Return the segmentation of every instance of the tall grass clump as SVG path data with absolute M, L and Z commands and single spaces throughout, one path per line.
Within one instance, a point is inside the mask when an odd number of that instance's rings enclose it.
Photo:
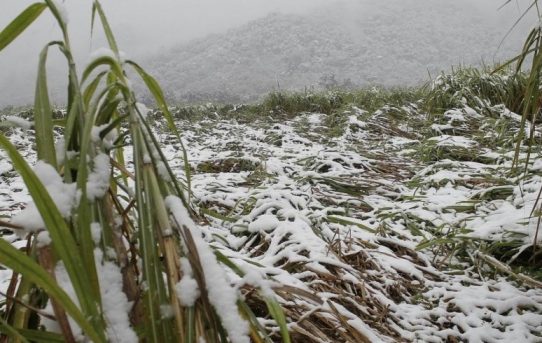
M 185 178 L 180 181 L 171 169 L 146 118 L 146 112 L 138 105 L 127 76 L 127 68 L 135 71 L 153 95 L 170 129 L 181 140 L 159 84 L 134 61 L 123 59 L 100 3 L 94 0 L 92 8 L 92 25 L 99 20 L 110 47 L 97 52 L 79 76 L 73 57 L 68 32 L 66 12 L 57 0 L 46 0 L 30 5 L 0 33 L 0 51 L 13 41 L 44 12 L 49 11 L 58 23 L 63 39 L 47 43 L 40 54 L 33 115 L 38 162 L 32 169 L 6 136 L 0 134 L 0 145 L 22 177 L 34 202 L 13 217 L 8 226 L 26 240 L 26 248 L 20 249 L 0 238 L 0 264 L 13 271 L 11 282 L 0 306 L 0 342 L 71 342 L 82 341 L 105 342 L 250 342 L 270 342 L 271 338 L 248 306 L 228 281 L 225 267 L 242 276 L 243 272 L 231 261 L 208 245 L 195 222 L 189 199 L 189 168 L 185 168 Z M 46 62 L 49 49 L 58 48 L 65 57 L 68 67 L 67 106 L 64 121 L 54 121 L 47 86 Z M 276 300 L 267 292 L 260 296 L 284 341 L 289 342 L 284 316 Z M 60 137 L 53 129 L 62 124 Z
M 522 106 L 520 127 L 524 128 L 529 121 L 529 130 L 519 130 L 516 136 L 516 144 L 514 157 L 512 166 L 519 166 L 520 162 L 520 157 L 523 145 L 527 145 L 527 155 L 524 161 L 524 173 L 528 172 L 532 149 L 535 145 L 540 144 L 539 141 L 535 140 L 536 126 L 540 119 L 542 107 L 542 91 L 541 87 L 542 67 L 542 27 L 540 23 L 542 16 L 539 5 L 539 0 L 532 0 L 518 21 L 522 20 L 528 13 L 535 12 L 538 22 L 529 33 L 525 41 L 521 52 L 498 69 L 497 71 L 508 67 L 515 64 L 515 69 L 516 75 L 522 74 L 522 70 L 528 70 L 526 77 L 526 83 L 522 99 Z M 539 244 L 539 240 L 541 233 L 540 219 L 542 206 L 541 198 L 542 192 L 540 192 L 533 207 L 530 215 L 539 217 L 533 241 L 532 257 L 530 261 L 535 266 L 536 258 L 540 258 Z M 509 4 L 512 0 L 507 0 L 503 6 Z
M 429 112 L 434 113 L 442 113 L 453 108 L 460 108 L 466 105 L 488 115 L 492 114 L 491 108 L 496 105 L 504 104 L 507 108 L 516 113 L 521 113 L 523 109 L 523 97 L 527 81 L 527 76 L 520 71 L 516 73 L 507 67 L 495 72 L 488 69 L 481 69 L 469 67 L 458 67 L 450 73 L 442 73 L 424 87 L 427 89 L 427 96 L 425 100 L 425 104 Z
M 539 120 L 542 107 L 542 92 L 541 87 L 542 65 L 542 26 L 537 24 L 529 33 L 525 41 L 521 52 L 516 56 L 498 68 L 496 72 L 514 65 L 515 63 L 515 75 L 521 75 L 523 70 L 527 70 L 524 90 L 522 94 L 522 105 L 520 113 L 522 117 L 520 127 L 524 127 L 527 122 L 531 122 L 530 130 L 520 130 L 516 138 L 516 150 L 513 165 L 517 166 L 522 145 L 526 141 L 529 149 L 535 144 L 534 138 L 536 130 L 536 125 Z M 542 19 L 538 0 L 532 0 L 527 8 L 518 21 L 523 19 L 529 13 L 535 11 L 538 20 Z M 530 149 L 525 162 L 525 171 L 527 168 L 530 157 Z M 507 0 L 503 6 L 509 4 L 512 0 Z
M 304 112 L 317 112 L 327 114 L 347 109 L 351 106 L 356 106 L 370 112 L 373 112 L 385 106 L 402 106 L 417 102 L 422 99 L 425 91 L 419 88 L 386 88 L 370 87 L 357 90 L 336 90 L 324 92 L 311 92 L 307 91 L 303 92 L 274 92 L 265 97 L 260 106 L 262 111 L 295 115 Z

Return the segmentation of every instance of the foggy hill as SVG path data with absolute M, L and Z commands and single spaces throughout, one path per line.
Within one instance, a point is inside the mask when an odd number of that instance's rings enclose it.
M 488 14 L 467 1 L 454 2 L 436 1 L 437 6 L 425 1 L 407 0 L 387 0 L 373 4 L 369 1 L 362 1 L 356 6 L 348 5 L 328 7 L 302 15 L 274 13 L 224 33 L 214 35 L 172 48 L 148 59 L 145 64 L 161 83 L 170 100 L 195 102 L 202 101 L 247 101 L 275 89 L 303 89 L 307 87 L 320 88 L 334 86 L 354 87 L 374 84 L 390 86 L 417 84 L 428 78 L 428 72 L 432 74 L 459 64 L 480 64 L 483 60 L 487 65 L 511 56 L 519 50 L 520 38 L 509 37 L 499 50 L 499 44 L 511 24 L 506 23 L 498 24 L 493 13 Z

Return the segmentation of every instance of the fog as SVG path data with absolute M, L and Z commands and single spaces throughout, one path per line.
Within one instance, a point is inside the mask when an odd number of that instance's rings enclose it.
M 119 42 L 119 46 L 130 58 L 137 59 L 166 50 L 170 47 L 215 33 L 221 33 L 273 12 L 304 14 L 321 6 L 335 3 L 352 8 L 350 14 L 354 16 L 363 12 L 366 5 L 378 6 L 387 2 L 386 0 L 334 1 L 328 0 L 148 0 L 103 0 L 103 6 Z M 0 108 L 10 105 L 24 105 L 32 102 L 38 56 L 39 52 L 48 41 L 60 38 L 60 31 L 49 13 L 45 13 L 13 43 L 0 53 Z M 105 44 L 99 28 L 90 40 L 90 0 L 66 0 L 65 5 L 69 14 L 69 30 L 77 62 L 82 65 L 88 62 L 89 54 Z M 485 0 L 461 0 L 465 5 L 465 13 L 475 8 L 484 11 L 504 38 L 505 33 L 519 16 L 528 1 L 518 1 L 497 12 L 501 1 Z M 49 73 L 53 86 L 51 90 L 53 98 L 61 103 L 62 93 L 54 86 L 62 83 L 64 67 L 59 53 L 52 52 L 49 64 Z M 0 28 L 4 27 L 19 13 L 33 1 L 27 0 L 2 0 L 0 15 Z M 419 0 L 436 7 L 446 3 L 444 0 Z M 518 29 L 521 37 L 530 20 L 526 19 Z M 457 12 L 458 16 L 465 15 Z

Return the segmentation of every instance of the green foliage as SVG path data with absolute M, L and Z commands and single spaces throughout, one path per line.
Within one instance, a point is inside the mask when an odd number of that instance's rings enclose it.
M 40 16 L 40 15 L 48 6 L 44 3 L 34 3 L 28 7 L 3 30 L 0 34 L 0 51 L 2 50 L 14 40 L 36 19 Z
M 385 106 L 403 106 L 417 101 L 422 98 L 424 89 L 416 88 L 373 88 L 375 87 L 349 91 L 343 91 L 339 90 L 319 93 L 313 93 L 309 92 L 301 93 L 274 92 L 268 95 L 262 103 L 262 110 L 277 113 L 285 113 L 291 115 L 295 115 L 302 112 L 315 112 L 327 114 L 346 109 L 350 106 L 356 106 L 368 112 L 373 112 Z
M 434 80 L 425 86 L 428 94 L 425 103 L 427 110 L 431 113 L 441 113 L 449 109 L 456 108 L 460 108 L 466 105 L 489 115 L 491 114 L 491 106 L 503 104 L 512 111 L 517 113 L 521 113 L 523 108 L 523 97 L 525 90 L 527 77 L 523 72 L 514 73 L 511 69 L 504 68 L 496 72 L 488 69 L 482 69 L 463 67 L 459 67 L 447 74 L 443 73 Z

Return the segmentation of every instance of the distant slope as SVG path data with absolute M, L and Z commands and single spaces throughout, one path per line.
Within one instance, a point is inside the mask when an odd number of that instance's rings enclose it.
M 511 36 L 497 53 L 500 42 L 509 28 L 509 24 L 498 25 L 493 14 L 483 13 L 467 1 L 388 0 L 384 1 L 360 1 L 356 6 L 336 4 L 305 15 L 281 14 L 275 13 L 219 35 L 214 35 L 182 45 L 148 59 L 145 63 L 166 89 L 169 98 L 178 101 L 246 101 L 277 88 L 286 89 L 299 89 L 337 85 L 354 86 L 377 84 L 388 86 L 416 84 L 427 78 L 429 72 L 433 74 L 461 63 L 468 64 L 493 63 L 494 58 L 500 59 L 511 56 L 519 47 L 520 40 Z

